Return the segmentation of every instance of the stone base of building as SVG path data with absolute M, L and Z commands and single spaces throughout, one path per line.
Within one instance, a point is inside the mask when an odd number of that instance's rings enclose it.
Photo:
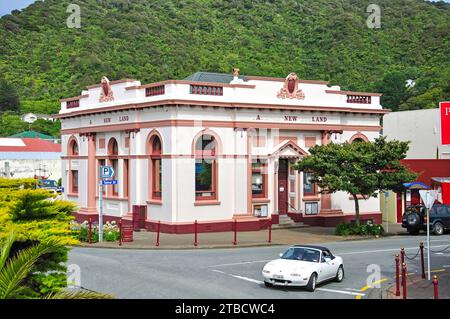
M 306 225 L 312 226 L 329 227 L 334 227 L 340 223 L 345 222 L 349 223 L 355 220 L 355 214 L 344 214 L 340 213 L 334 214 L 305 215 L 301 213 L 288 213 L 286 214 L 296 222 L 302 222 Z M 227 232 L 234 231 L 235 219 L 227 220 L 201 221 L 197 223 L 197 229 L 198 233 L 218 232 Z M 241 218 L 237 219 L 237 232 L 262 230 L 268 228 L 270 223 L 271 217 L 260 218 L 256 217 L 250 217 L 246 218 Z M 160 221 L 160 233 L 185 234 L 194 233 L 195 229 L 194 222 L 185 222 L 175 223 Z M 382 212 L 360 213 L 361 224 L 370 220 L 376 224 L 381 224 L 382 220 Z M 103 222 L 114 221 L 117 223 L 121 220 L 123 225 L 133 225 L 133 221 L 130 215 L 122 217 L 103 215 Z M 90 220 L 93 222 L 98 222 L 98 214 L 87 214 L 82 212 L 78 212 L 74 214 L 76 222 L 82 222 Z M 145 223 L 145 230 L 153 232 L 157 232 L 159 221 L 147 220 Z M 279 224 L 279 215 L 275 213 L 272 217 L 272 224 Z
M 306 215 L 302 213 L 288 213 L 288 216 L 296 222 L 302 222 L 306 225 L 312 226 L 329 227 L 334 227 L 343 222 L 349 223 L 355 220 L 355 214 L 343 214 L 342 212 L 332 213 L 330 212 L 326 214 L 310 215 Z M 360 222 L 364 223 L 371 220 L 374 224 L 382 224 L 382 212 L 366 212 L 364 213 L 360 213 Z

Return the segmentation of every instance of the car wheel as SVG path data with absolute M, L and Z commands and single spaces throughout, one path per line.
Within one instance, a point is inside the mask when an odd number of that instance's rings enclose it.
M 418 213 L 414 212 L 407 215 L 406 220 L 409 227 L 412 228 L 416 226 L 420 223 L 420 215 Z
M 313 273 L 310 278 L 306 287 L 306 290 L 312 292 L 314 292 L 316 287 L 317 281 L 317 274 L 315 273 Z
M 433 230 L 434 234 L 439 235 L 443 235 L 444 231 L 444 227 L 442 223 L 438 222 L 437 221 L 434 225 Z
M 336 282 L 341 282 L 344 278 L 344 269 L 342 264 L 341 266 L 339 266 L 335 279 Z
M 268 282 L 264 282 L 265 286 L 268 287 L 273 287 L 273 284 L 272 284 Z
M 419 233 L 419 229 L 408 229 L 408 233 L 411 235 L 418 235 Z

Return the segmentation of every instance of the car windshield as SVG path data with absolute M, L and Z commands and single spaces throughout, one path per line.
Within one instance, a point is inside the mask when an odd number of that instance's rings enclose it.
M 281 257 L 281 259 L 296 260 L 306 261 L 313 262 L 319 262 L 320 256 L 320 251 L 315 249 L 303 247 L 290 247 Z
M 52 180 L 42 180 L 41 183 L 43 187 L 57 187 L 57 185 L 56 181 Z

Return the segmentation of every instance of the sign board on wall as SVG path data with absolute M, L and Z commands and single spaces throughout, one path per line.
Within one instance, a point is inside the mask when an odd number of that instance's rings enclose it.
M 444 145 L 450 145 L 450 102 L 448 101 L 446 102 L 440 102 L 440 107 L 441 135 L 441 144 Z

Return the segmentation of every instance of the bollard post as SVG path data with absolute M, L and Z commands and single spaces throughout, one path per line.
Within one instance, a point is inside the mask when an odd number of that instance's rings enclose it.
M 160 221 L 158 221 L 157 230 L 157 237 L 156 246 L 158 247 L 160 244 Z
M 89 218 L 89 224 L 88 228 L 89 226 L 88 233 L 88 240 L 89 244 L 92 244 L 92 220 L 93 219 Z
M 406 265 L 404 262 L 402 265 L 402 278 L 403 294 L 403 299 L 407 299 L 407 295 L 406 278 Z
M 120 220 L 119 223 L 119 246 L 122 246 L 122 220 Z
M 233 245 L 237 245 L 237 219 L 235 219 L 234 222 L 234 238 Z
M 395 258 L 396 268 L 396 296 L 400 296 L 400 290 L 399 285 L 400 287 L 399 280 L 400 275 L 399 272 L 399 255 L 397 254 Z
M 269 237 L 268 242 L 271 243 L 271 233 L 272 219 L 270 219 L 269 222 Z
M 405 252 L 404 248 L 401 248 L 400 255 L 401 261 L 401 265 L 405 264 Z M 403 281 L 402 279 L 401 284 L 403 287 Z
M 197 236 L 199 235 L 197 235 L 198 231 L 198 223 L 196 219 L 195 221 L 194 228 L 195 238 L 194 242 L 194 246 L 197 246 L 198 244 Z
M 439 299 L 438 292 L 438 280 L 436 275 L 433 276 L 434 293 L 434 299 Z
M 423 251 L 424 249 L 424 245 L 422 241 L 420 244 L 421 263 L 422 278 L 424 279 L 426 278 L 425 273 L 424 259 L 424 255 Z

